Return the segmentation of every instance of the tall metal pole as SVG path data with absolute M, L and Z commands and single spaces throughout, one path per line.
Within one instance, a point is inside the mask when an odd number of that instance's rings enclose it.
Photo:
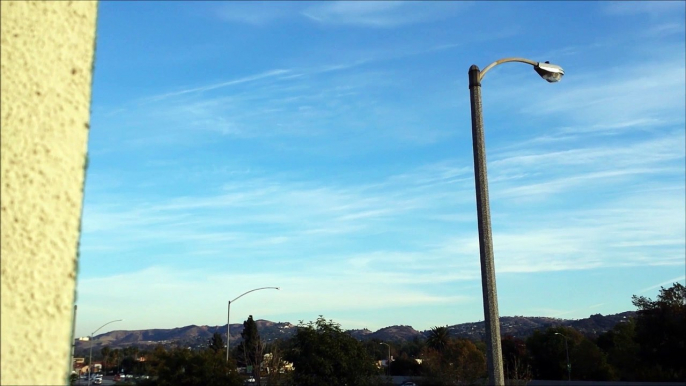
M 228 364 L 229 358 L 229 348 L 230 336 L 229 332 L 230 328 L 230 306 L 232 302 L 234 302 L 243 296 L 247 294 L 252 292 L 261 290 L 270 289 L 280 290 L 280 287 L 260 287 L 262 288 L 257 288 L 246 292 L 240 295 L 234 299 L 228 302 L 227 321 L 227 352 L 226 359 Z
M 71 374 L 74 369 L 74 363 L 75 341 L 75 327 L 76 321 L 77 305 L 74 305 L 73 318 L 72 322 L 71 343 L 71 349 L 69 365 L 68 378 L 69 379 L 71 378 Z
M 92 367 L 93 369 L 92 358 L 92 349 L 93 347 L 92 336 L 94 333 L 89 336 L 90 348 L 89 360 L 88 375 L 87 385 L 91 386 L 90 385 L 91 381 Z
M 571 381 L 571 366 L 569 358 L 568 344 L 567 342 L 568 338 L 564 334 L 555 332 L 554 335 L 559 335 L 563 337 L 565 340 L 566 357 L 567 361 L 568 379 L 568 381 Z
M 568 347 L 567 338 L 565 335 L 565 344 L 567 361 L 568 379 L 568 381 L 571 381 L 571 366 L 569 358 L 569 354 Z
M 229 358 L 229 353 L 230 349 L 229 345 L 230 339 L 230 311 L 231 301 L 228 301 L 227 320 L 227 347 L 226 360 L 228 364 Z
M 92 340 L 93 336 L 96 333 L 101 329 L 107 325 L 116 322 L 123 321 L 123 319 L 119 319 L 121 320 L 114 320 L 107 323 L 103 325 L 90 334 L 89 338 L 90 346 L 89 362 L 88 373 L 88 383 L 87 381 L 88 386 L 90 386 L 91 380 L 91 375 L 93 366 L 92 361 L 92 352 L 93 344 Z
M 486 155 L 482 111 L 480 76 L 480 70 L 476 65 L 472 65 L 469 70 L 469 81 L 472 127 L 473 149 L 479 236 L 482 288 L 486 329 L 487 349 L 487 363 L 490 385 L 504 385 L 499 318 L 496 283 L 491 228 L 487 173 Z
M 386 343 L 382 342 L 379 344 L 386 345 L 388 348 L 388 356 L 387 367 L 388 375 L 390 378 L 391 374 L 390 366 L 391 364 L 390 346 L 390 345 Z

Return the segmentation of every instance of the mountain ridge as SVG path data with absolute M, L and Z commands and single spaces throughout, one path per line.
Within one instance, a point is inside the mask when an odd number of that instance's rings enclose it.
M 193 347 L 204 347 L 215 332 L 219 332 L 226 340 L 226 325 L 190 325 L 169 329 L 116 330 L 94 336 L 93 347 L 97 349 L 105 345 L 115 348 L 130 346 L 178 345 Z M 583 319 L 562 319 L 547 317 L 506 316 L 500 317 L 501 336 L 510 336 L 525 339 L 536 330 L 540 330 L 553 326 L 571 327 L 588 336 L 596 336 L 636 315 L 636 311 L 628 311 L 610 315 L 595 314 Z M 408 341 L 416 338 L 425 339 L 431 330 L 419 331 L 408 325 L 393 325 L 374 331 L 367 329 L 352 329 L 346 331 L 357 340 Z M 279 339 L 287 339 L 295 333 L 297 326 L 287 322 L 276 322 L 260 319 L 255 321 L 260 335 L 264 341 L 269 342 Z M 447 325 L 450 336 L 475 340 L 481 340 L 485 335 L 485 327 L 483 321 Z M 232 345 L 241 340 L 242 323 L 232 323 L 230 328 Z M 76 340 L 76 349 L 91 348 L 88 341 Z

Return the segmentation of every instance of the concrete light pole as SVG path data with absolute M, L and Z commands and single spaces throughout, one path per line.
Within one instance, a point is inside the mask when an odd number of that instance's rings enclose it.
M 568 344 L 567 341 L 568 339 L 564 334 L 555 332 L 554 335 L 559 335 L 565 338 L 565 345 L 567 362 L 568 380 L 569 381 L 571 381 L 571 366 L 569 358 Z
M 72 322 L 71 342 L 70 359 L 69 364 L 68 379 L 70 379 L 71 375 L 74 370 L 74 363 L 75 339 L 75 331 L 76 321 L 77 305 L 74 305 L 73 317 Z
M 390 346 L 390 345 L 386 343 L 382 342 L 380 342 L 381 345 L 385 345 L 388 346 L 388 356 L 387 367 L 388 375 L 390 378 L 391 374 L 390 366 L 391 364 Z
M 537 73 L 548 82 L 558 82 L 564 74 L 563 68 L 547 62 L 543 63 L 521 58 L 505 58 L 492 63 L 482 71 L 474 64 L 469 69 L 469 82 L 475 179 L 478 222 L 483 298 L 487 345 L 487 362 L 490 385 L 504 385 L 499 319 L 491 227 L 486 160 L 486 155 L 482 111 L 481 88 L 481 81 L 488 70 L 499 64 L 510 62 L 520 62 L 532 65 Z
M 230 307 L 232 302 L 234 302 L 243 296 L 247 294 L 255 291 L 267 289 L 271 289 L 280 290 L 280 287 L 260 287 L 262 288 L 257 288 L 246 292 L 240 295 L 234 299 L 228 302 L 227 313 L 227 345 L 226 360 L 228 364 L 229 359 L 230 345 Z
M 119 319 L 121 320 L 114 320 L 107 323 L 103 325 L 90 334 L 89 338 L 90 344 L 89 362 L 88 373 L 88 380 L 87 384 L 90 386 L 91 380 L 91 369 L 93 368 L 92 359 L 92 353 L 93 343 L 92 339 L 94 334 L 96 333 L 101 329 L 107 325 L 116 322 L 123 321 L 123 319 Z

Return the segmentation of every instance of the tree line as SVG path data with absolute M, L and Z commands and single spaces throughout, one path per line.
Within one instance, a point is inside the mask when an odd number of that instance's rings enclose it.
M 389 369 L 378 368 L 377 362 L 388 358 L 388 347 L 378 340 L 359 341 L 341 329 L 340 325 L 321 316 L 316 321 L 299 323 L 295 335 L 288 339 L 266 343 L 260 338 L 255 321 L 251 316 L 245 321 L 240 343 L 232 349 L 227 363 L 225 343 L 220 333 L 215 333 L 202 351 L 181 347 L 165 348 L 161 345 L 150 351 L 139 351 L 133 348 L 118 350 L 101 349 L 106 365 L 118 359 L 120 368 L 129 373 L 151 375 L 152 379 L 140 380 L 137 384 L 151 386 L 242 385 L 248 375 L 254 376 L 255 384 L 315 386 L 324 385 L 386 385 L 391 381 L 383 375 L 398 375 L 421 378 L 421 385 L 482 384 L 486 378 L 486 342 L 451 337 L 447 327 L 432 327 L 427 339 L 416 338 L 408 341 L 388 342 L 393 358 Z M 505 378 L 513 384 L 524 384 L 530 379 L 598 381 L 686 381 L 686 288 L 676 282 L 671 288 L 661 288 L 656 300 L 634 295 L 632 302 L 637 309 L 636 316 L 597 336 L 586 336 L 570 327 L 553 327 L 535 331 L 527 340 L 509 336 L 501 339 Z M 133 360 L 134 355 L 145 356 L 145 363 Z M 238 367 L 247 369 L 244 374 L 239 374 Z

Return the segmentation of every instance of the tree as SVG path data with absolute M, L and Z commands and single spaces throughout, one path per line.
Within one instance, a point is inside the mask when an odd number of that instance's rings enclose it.
M 550 327 L 545 332 L 535 331 L 533 335 L 527 339 L 526 345 L 533 362 L 533 368 L 536 379 L 551 380 L 562 380 L 568 378 L 565 340 L 567 340 L 571 370 L 571 380 L 582 380 L 605 381 L 613 379 L 614 375 L 607 361 L 606 355 L 600 350 L 596 344 L 572 328 L 560 327 Z M 556 333 L 566 336 L 557 335 Z
M 563 334 L 567 339 L 568 348 L 571 355 L 575 346 L 585 338 L 577 331 L 571 328 L 559 327 L 551 327 L 543 332 L 537 330 L 527 339 L 526 346 L 532 361 L 532 368 L 535 379 L 550 380 L 563 380 L 568 378 L 566 357 L 565 338 L 555 333 Z M 570 355 L 570 359 L 572 371 L 572 378 L 574 378 L 575 372 L 575 362 Z
M 244 328 L 241 334 L 242 338 L 242 343 L 238 350 L 245 362 L 246 366 L 252 366 L 252 373 L 256 381 L 256 386 L 260 386 L 260 367 L 263 357 L 263 351 L 264 347 L 258 332 L 257 326 L 251 314 L 248 319 L 243 324 Z
M 216 353 L 219 352 L 223 352 L 224 350 L 224 342 L 220 334 L 216 332 L 215 332 L 212 337 L 209 341 L 209 349 Z
M 110 352 L 110 356 L 114 359 L 114 363 L 116 366 L 116 368 L 115 373 L 120 371 L 120 361 L 122 357 L 122 354 L 120 349 L 115 349 Z
M 610 330 L 600 335 L 597 340 L 598 345 L 607 355 L 607 361 L 613 367 L 616 374 L 620 381 L 636 381 L 637 367 L 639 367 L 639 359 L 638 357 L 639 347 L 635 340 L 635 329 L 636 323 L 634 317 L 627 321 L 619 323 Z
M 477 380 L 486 376 L 487 374 L 486 359 L 484 354 L 478 349 L 474 343 L 466 339 L 456 339 L 449 344 L 446 354 L 452 359 L 453 366 L 457 380 L 463 384 L 474 384 Z
M 486 359 L 484 354 L 477 347 L 474 343 L 466 339 L 448 339 L 441 352 L 432 348 L 428 348 L 425 352 L 426 361 L 422 363 L 422 368 L 426 362 L 427 375 L 433 384 L 441 385 L 474 384 L 478 380 L 486 376 Z
M 404 343 L 401 348 L 401 351 L 407 353 L 408 356 L 412 358 L 418 358 L 426 345 L 425 340 L 420 338 L 421 337 L 417 335 L 412 338 L 413 339 Z
M 264 355 L 263 365 L 267 373 L 267 385 L 269 386 L 280 385 L 286 376 L 284 367 L 285 365 L 283 358 L 283 353 L 281 348 L 282 344 L 279 340 L 266 346 L 264 351 L 268 352 Z
M 572 378 L 577 380 L 588 381 L 612 381 L 615 377 L 614 372 L 607 362 L 606 354 L 602 352 L 598 346 L 589 339 L 583 338 L 570 352 L 570 357 L 574 362 L 575 368 L 572 372 Z
M 686 356 L 686 289 L 681 283 L 676 283 L 671 287 L 666 289 L 662 286 L 656 301 L 642 296 L 632 296 L 632 302 L 637 308 L 635 338 L 639 348 L 639 356 L 641 367 L 639 376 L 640 380 L 661 381 L 684 381 L 686 377 L 686 365 L 683 360 Z
M 111 349 L 107 346 L 103 346 L 101 350 L 101 353 L 103 357 L 103 361 L 102 368 L 103 373 L 106 373 L 107 365 L 107 361 L 109 358 L 109 354 L 111 353 Z
M 420 376 L 422 368 L 420 364 L 414 359 L 409 357 L 407 353 L 403 353 L 398 357 L 397 357 L 391 362 L 391 366 L 390 371 L 392 375 L 399 376 Z
M 525 342 L 521 339 L 510 336 L 507 336 L 501 340 L 502 353 L 505 379 L 513 381 L 524 381 L 523 384 L 532 379 L 532 374 L 531 365 L 528 356 Z
M 298 325 L 296 333 L 289 342 L 289 349 L 285 356 L 286 360 L 292 362 L 295 368 L 292 380 L 293 384 L 304 386 L 318 386 L 323 385 L 336 386 L 353 385 L 360 386 L 380 384 L 379 372 L 362 344 L 354 338 L 342 331 L 339 325 L 320 316 L 316 321 Z
M 242 386 L 242 381 L 236 370 L 235 362 L 231 361 L 227 362 L 224 354 L 220 351 L 215 351 L 209 348 L 199 351 L 195 351 L 179 347 L 168 350 L 161 346 L 157 346 L 153 352 L 149 354 L 153 379 L 138 382 L 139 386 Z
M 427 346 L 432 349 L 441 352 L 445 349 L 448 344 L 449 340 L 449 332 L 447 327 L 432 327 L 427 340 Z

